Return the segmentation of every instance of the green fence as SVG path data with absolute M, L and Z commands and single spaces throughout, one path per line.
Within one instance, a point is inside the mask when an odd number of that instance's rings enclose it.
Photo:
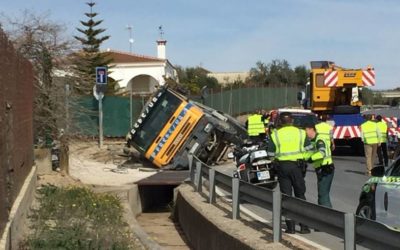
M 211 90 L 209 94 L 204 100 L 204 104 L 211 107 L 229 114 L 234 115 L 249 113 L 255 110 L 260 109 L 268 110 L 281 107 L 297 105 L 296 97 L 298 89 L 293 87 L 285 88 L 273 88 L 245 88 L 219 91 Z M 106 96 L 103 100 L 103 126 L 104 136 L 111 137 L 118 137 L 125 136 L 130 128 L 130 120 L 135 121 L 147 99 L 146 97 L 136 97 L 132 98 L 132 119 L 130 115 L 130 98 L 126 97 Z M 76 131 L 81 134 L 89 136 L 98 136 L 98 101 L 92 97 L 84 97 L 79 100 L 79 104 L 74 107 L 75 111 Z M 200 101 L 200 97 L 192 97 L 195 101 Z
M 103 98 L 103 132 L 105 137 L 118 137 L 126 135 L 130 128 L 130 98 L 113 96 L 107 96 Z M 84 97 L 79 100 L 79 104 L 74 107 L 74 116 L 75 122 L 74 131 L 77 133 L 89 136 L 98 136 L 98 101 L 92 97 Z M 134 113 L 139 114 L 143 103 L 137 99 L 133 100 L 132 105 Z
M 216 109 L 232 115 L 235 115 L 252 112 L 258 109 L 262 109 L 267 110 L 281 107 L 298 105 L 296 100 L 298 89 L 291 87 L 287 88 L 281 87 L 266 87 L 264 88 L 246 88 L 227 90 L 216 93 L 211 90 L 209 95 L 205 100 L 205 104 Z

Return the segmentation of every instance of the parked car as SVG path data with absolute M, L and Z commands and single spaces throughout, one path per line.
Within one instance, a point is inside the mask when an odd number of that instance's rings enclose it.
M 377 167 L 372 170 L 372 177 L 366 182 L 362 188 L 356 213 L 359 216 L 380 222 L 395 230 L 400 231 L 400 158 L 399 156 L 387 170 L 382 167 Z
M 285 112 L 286 113 L 290 113 L 293 119 L 293 125 L 300 128 L 304 128 L 309 125 L 315 125 L 318 121 L 318 119 L 315 113 L 311 112 L 311 110 L 290 108 L 286 109 L 282 108 L 275 111 L 276 113 L 271 120 L 270 123 L 274 127 L 278 127 L 280 126 L 279 117 L 280 114 Z

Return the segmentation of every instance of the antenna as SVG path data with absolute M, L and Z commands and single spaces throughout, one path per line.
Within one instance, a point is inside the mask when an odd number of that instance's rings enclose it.
M 132 38 L 132 34 L 133 26 L 129 25 L 127 25 L 126 28 L 128 30 L 129 34 L 129 52 L 132 53 L 132 48 L 134 41 L 133 36 Z
M 163 30 L 162 25 L 160 25 L 158 29 L 159 30 L 160 40 L 163 40 L 164 31 Z

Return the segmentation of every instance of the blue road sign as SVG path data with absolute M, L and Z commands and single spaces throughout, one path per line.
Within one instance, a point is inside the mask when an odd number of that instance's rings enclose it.
M 107 84 L 107 67 L 96 67 L 96 84 Z

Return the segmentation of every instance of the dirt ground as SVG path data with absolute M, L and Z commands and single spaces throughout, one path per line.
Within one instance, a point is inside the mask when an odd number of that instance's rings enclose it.
M 138 180 L 145 178 L 156 173 L 158 170 L 153 167 L 143 167 L 143 164 L 135 157 L 128 158 L 123 152 L 125 140 L 121 139 L 117 140 L 113 139 L 114 140 L 105 140 L 102 148 L 99 148 L 97 141 L 72 141 L 70 145 L 69 174 L 73 179 L 78 180 L 86 184 L 105 186 L 122 186 L 132 184 Z

